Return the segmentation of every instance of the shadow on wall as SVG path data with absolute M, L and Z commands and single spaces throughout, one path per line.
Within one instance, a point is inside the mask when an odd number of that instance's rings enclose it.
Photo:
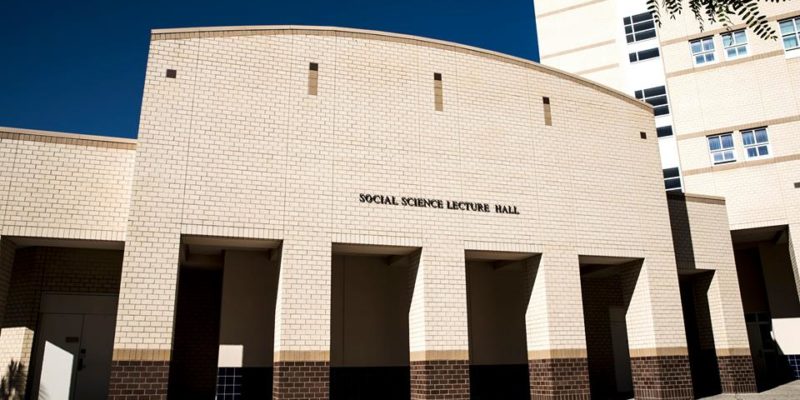
M 0 381 L 0 399 L 5 400 L 19 400 L 23 399 L 26 382 L 26 367 L 20 362 L 12 360 L 8 366 Z M 39 399 L 45 399 L 40 394 Z

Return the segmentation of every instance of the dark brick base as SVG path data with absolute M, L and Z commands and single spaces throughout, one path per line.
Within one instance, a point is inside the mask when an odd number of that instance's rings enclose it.
M 553 399 L 586 400 L 590 399 L 590 391 L 587 358 L 561 358 L 553 359 L 529 360 L 530 388 L 530 396 L 532 400 L 547 399 Z
M 635 396 L 636 400 L 663 399 L 694 399 L 689 360 L 688 356 L 653 356 L 651 357 L 639 357 L 631 358 L 631 366 Z
M 132 400 L 136 399 L 159 400 L 166 399 L 169 375 L 169 361 L 112 361 L 108 399 L 113 400 Z
M 316 362 L 312 361 L 306 361 L 302 362 L 275 362 L 273 366 L 273 399 L 278 400 L 300 399 L 313 400 L 327 400 L 329 396 L 330 368 L 329 362 L 321 361 Z
M 753 393 L 757 391 L 753 365 L 751 356 L 721 356 L 717 358 L 722 391 L 725 393 Z
M 445 361 L 419 361 L 411 362 L 410 370 L 411 382 L 411 400 L 447 399 L 452 400 L 470 400 L 469 383 L 470 368 L 468 360 L 447 360 Z

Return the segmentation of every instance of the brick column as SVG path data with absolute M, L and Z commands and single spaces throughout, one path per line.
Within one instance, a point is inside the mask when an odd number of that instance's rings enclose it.
M 757 391 L 753 362 L 750 350 L 739 287 L 731 245 L 730 250 L 730 260 L 718 260 L 718 264 L 710 283 L 707 295 L 711 319 L 714 345 L 716 353 L 721 386 L 723 393 L 753 393 Z M 725 242 L 716 242 L 719 247 Z
M 275 327 L 273 385 L 273 398 L 277 400 L 298 399 L 308 399 L 323 400 L 329 398 L 330 374 L 330 312 L 331 290 L 331 241 L 324 236 L 316 235 L 309 231 L 307 235 L 288 237 L 283 244 L 276 308 Z
M 152 41 L 149 55 L 140 121 L 135 170 L 121 279 L 109 392 L 109 399 L 166 399 L 167 393 L 169 365 L 172 343 L 181 232 L 189 144 L 192 134 L 194 91 L 194 76 L 197 70 L 198 39 L 187 39 L 179 42 L 167 41 Z M 177 79 L 166 78 L 166 69 L 177 69 Z
M 469 383 L 468 322 L 467 318 L 465 262 L 463 245 L 456 243 L 436 243 L 423 248 L 415 278 L 409 318 L 411 393 L 412 400 L 448 399 L 455 400 L 466 400 L 470 398 Z
M 578 255 L 573 251 L 555 248 L 547 248 L 539 260 L 534 260 L 528 269 L 531 297 L 526 315 L 528 356 L 531 399 L 590 399 L 589 380 Z
M 634 391 L 637 399 L 694 399 L 690 365 L 686 343 L 677 273 L 673 254 L 654 253 L 643 261 L 641 268 L 630 267 L 620 276 L 624 299 L 628 304 L 628 309 L 626 314 Z
M 706 318 L 710 317 L 711 326 L 699 326 L 701 346 L 704 352 L 716 353 L 717 363 L 722 391 L 726 393 L 744 393 L 756 391 L 755 378 L 747 334 L 727 213 L 724 200 L 701 196 L 669 194 L 668 200 L 676 262 L 680 272 L 693 274 L 696 312 L 705 314 Z

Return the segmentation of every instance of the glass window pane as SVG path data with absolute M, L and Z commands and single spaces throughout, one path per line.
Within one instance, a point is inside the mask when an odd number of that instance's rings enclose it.
M 732 36 L 729 34 L 725 34 L 727 35 L 723 35 L 723 43 L 724 47 L 728 47 L 732 45 Z
M 726 162 L 727 161 L 733 160 L 735 159 L 734 154 L 732 151 L 725 151 L 724 153 Z
M 704 57 L 701 55 L 699 55 L 695 57 L 695 63 L 698 64 L 703 64 L 704 62 Z
M 760 156 L 768 155 L 768 146 L 762 146 L 758 147 L 758 152 Z
M 723 148 L 729 148 L 733 147 L 733 143 L 732 136 L 730 135 L 723 135 L 721 138 Z
M 724 161 L 723 158 L 723 154 L 721 153 L 714 153 L 713 155 L 713 159 L 715 163 Z
M 747 148 L 747 153 L 748 157 L 755 157 L 757 156 L 757 152 L 755 148 L 751 147 L 749 148 Z
M 656 34 L 654 29 L 652 29 L 642 32 L 637 32 L 636 35 L 636 40 L 643 40 L 651 38 L 655 38 Z
M 703 41 L 703 49 L 707 51 L 713 50 L 714 48 L 713 40 L 709 39 Z
M 793 36 L 788 36 L 783 38 L 784 46 L 786 49 L 790 49 L 794 48 L 798 46 L 798 40 L 796 36 L 792 35 Z
M 760 130 L 756 130 L 756 141 L 760 143 L 768 142 L 768 136 L 767 131 L 763 129 L 758 129 Z
M 785 21 L 781 21 L 780 26 L 781 34 L 786 34 L 795 32 L 794 31 L 794 27 L 793 22 L 792 20 L 789 20 Z
M 752 132 L 746 132 L 742 134 L 743 141 L 745 145 L 751 145 L 755 143 L 754 138 L 754 136 Z
M 714 61 L 714 54 L 712 53 L 708 53 L 710 54 L 706 54 L 705 59 L 706 62 L 710 62 Z
M 746 43 L 746 34 L 744 30 L 735 32 L 734 33 L 735 40 L 737 44 L 741 44 Z
M 731 48 L 727 50 L 727 56 L 730 57 L 735 57 L 737 56 L 737 52 L 736 48 Z
M 701 50 L 701 45 L 699 41 L 696 41 L 691 43 L 692 52 L 695 53 L 699 53 Z
M 709 141 L 709 146 L 712 151 L 714 150 L 718 150 L 721 148 L 720 143 L 719 137 L 711 137 L 707 140 Z
M 746 55 L 747 51 L 747 47 L 745 46 L 739 46 L 737 50 L 737 55 L 739 56 Z

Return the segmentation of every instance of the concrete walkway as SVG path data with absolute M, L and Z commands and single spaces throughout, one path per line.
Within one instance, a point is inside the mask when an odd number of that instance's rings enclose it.
M 800 399 L 800 380 L 796 380 L 768 391 L 756 394 L 726 394 L 703 398 L 706 400 L 727 400 L 740 399 L 779 400 Z

